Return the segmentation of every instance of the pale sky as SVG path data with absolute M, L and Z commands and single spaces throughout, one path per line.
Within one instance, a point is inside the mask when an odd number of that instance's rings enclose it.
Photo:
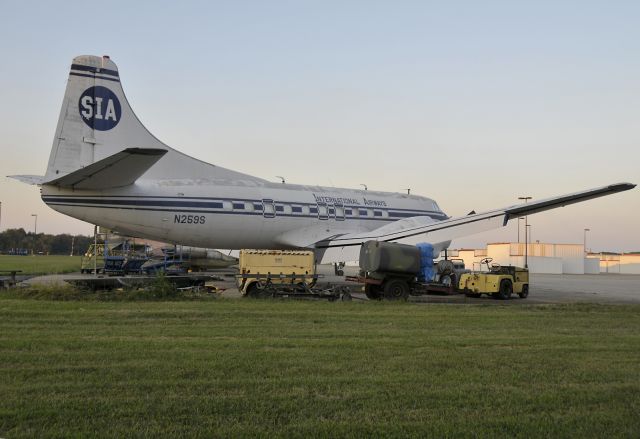
M 123 86 L 134 111 L 152 133 L 170 146 L 207 162 L 277 181 L 276 175 L 286 176 L 287 182 L 358 188 L 361 182 L 376 190 L 405 191 L 434 198 L 448 215 L 456 216 L 517 203 L 517 196 L 547 197 L 623 181 L 640 182 L 640 2 L 636 1 L 502 1 L 375 1 L 77 2 L 3 2 L 0 30 L 2 151 L 0 174 L 44 174 L 72 57 L 83 54 L 110 55 L 119 68 Z M 534 241 L 582 244 L 584 227 L 589 228 L 588 246 L 594 250 L 640 251 L 640 188 L 632 191 L 529 217 Z M 33 231 L 33 214 L 38 214 L 38 232 L 92 234 L 92 226 L 54 212 L 41 201 L 37 189 L 3 177 L 0 189 L 1 229 L 20 227 Z M 488 242 L 516 240 L 516 226 L 455 241 L 452 247 L 479 247 Z

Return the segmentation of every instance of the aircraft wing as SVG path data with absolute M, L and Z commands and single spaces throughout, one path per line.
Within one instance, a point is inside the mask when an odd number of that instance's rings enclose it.
M 414 238 L 420 238 L 432 243 L 444 242 L 457 238 L 505 226 L 510 219 L 532 214 L 632 189 L 637 185 L 629 183 L 618 183 L 607 186 L 541 200 L 524 204 L 509 206 L 504 208 L 452 218 L 440 221 L 435 221 L 428 217 L 414 217 L 403 219 L 364 233 L 352 233 L 330 237 L 315 243 L 314 248 L 325 249 L 340 247 L 357 246 L 369 240 L 390 241 L 396 241 Z

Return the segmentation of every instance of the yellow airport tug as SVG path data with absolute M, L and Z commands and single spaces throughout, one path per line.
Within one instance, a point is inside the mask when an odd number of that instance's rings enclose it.
M 518 294 L 520 298 L 527 298 L 529 290 L 529 270 L 525 268 L 513 266 L 502 266 L 497 263 L 492 263 L 492 258 L 483 258 L 479 264 L 487 264 L 488 272 L 474 272 L 462 274 L 459 280 L 458 289 L 469 297 L 479 297 L 483 294 L 490 295 L 498 299 L 505 300 L 509 299 L 513 293 Z

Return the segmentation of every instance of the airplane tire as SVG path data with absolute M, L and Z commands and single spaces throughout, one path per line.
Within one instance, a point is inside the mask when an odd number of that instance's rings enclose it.
M 384 298 L 387 300 L 406 300 L 409 295 L 409 286 L 407 282 L 401 279 L 393 279 L 384 283 Z
M 521 293 L 519 293 L 519 297 L 523 299 L 527 298 L 529 293 L 529 287 L 528 285 L 524 285 Z

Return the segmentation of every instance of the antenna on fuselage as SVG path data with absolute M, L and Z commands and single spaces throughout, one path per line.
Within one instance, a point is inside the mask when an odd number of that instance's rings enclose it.
M 285 178 L 281 176 L 276 176 L 276 178 L 278 178 L 282 180 L 281 183 L 284 184 L 285 184 Z

